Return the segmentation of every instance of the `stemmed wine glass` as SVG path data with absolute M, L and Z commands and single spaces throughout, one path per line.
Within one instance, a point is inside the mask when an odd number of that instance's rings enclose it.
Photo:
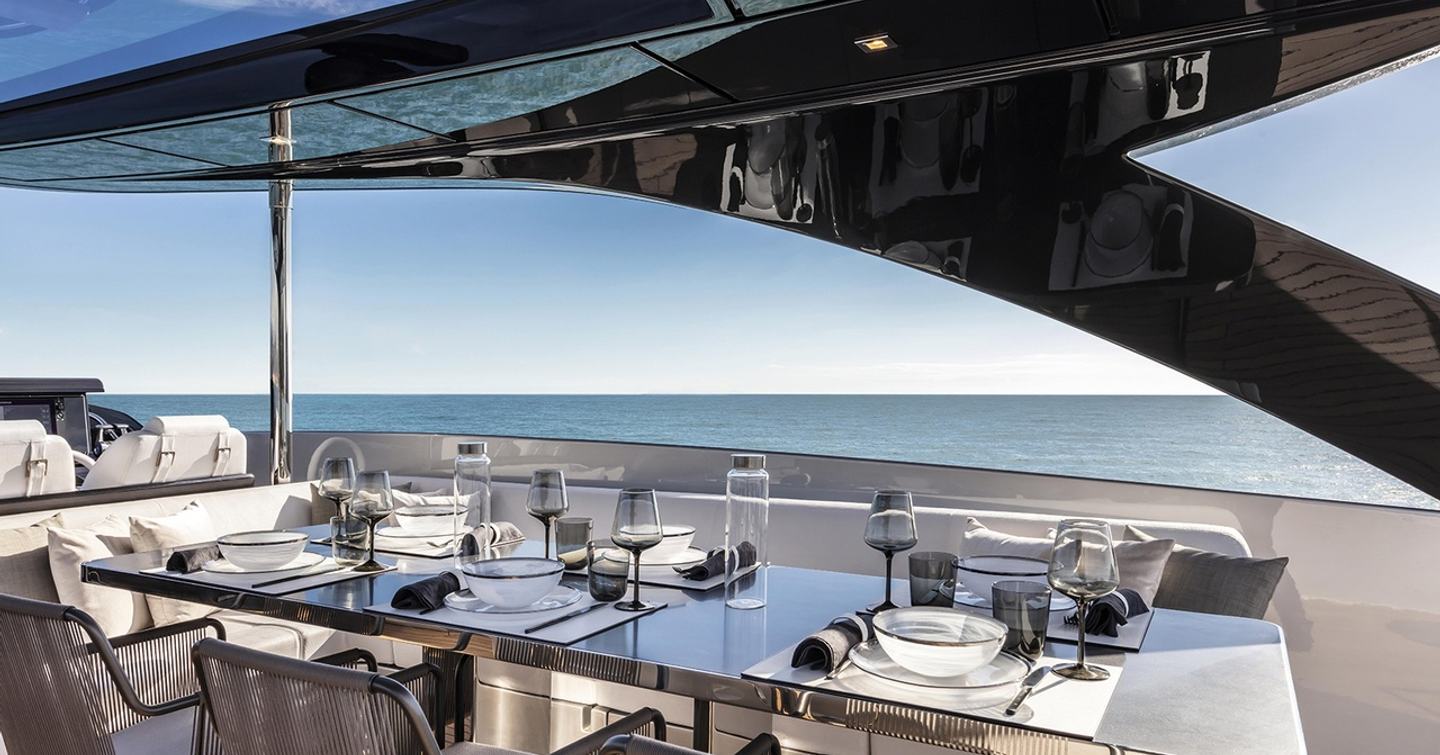
M 528 494 L 526 507 L 529 514 L 542 522 L 545 533 L 545 558 L 550 558 L 551 530 L 553 521 L 567 512 L 569 508 L 564 476 L 562 470 L 546 469 L 533 472 Z
M 325 457 L 320 472 L 319 491 L 322 497 L 329 499 L 337 506 L 337 516 L 343 517 L 345 513 L 345 504 L 356 484 L 356 472 L 353 459 L 349 457 Z
M 644 489 L 625 489 L 620 492 L 610 538 L 614 544 L 629 551 L 634 562 L 634 591 L 632 601 L 615 604 L 617 609 L 631 611 L 641 611 L 659 607 L 660 604 L 642 602 L 639 597 L 640 585 L 640 552 L 660 544 L 664 538 L 655 491 Z
M 389 473 L 383 470 L 362 472 L 358 476 L 354 491 L 350 498 L 349 508 L 351 514 L 365 520 L 368 526 L 368 538 L 367 561 L 353 569 L 358 572 L 371 572 L 385 570 L 385 566 L 374 559 L 376 525 L 390 515 L 394 509 L 394 502 Z
M 1107 679 L 1110 675 L 1105 669 L 1086 664 L 1085 633 L 1087 604 L 1116 590 L 1118 586 L 1118 571 L 1108 524 L 1094 520 L 1066 519 L 1058 525 L 1048 573 L 1048 581 L 1052 588 L 1076 600 L 1078 626 L 1077 663 L 1055 666 L 1054 673 L 1071 679 L 1086 681 Z
M 863 539 L 867 545 L 884 553 L 886 559 L 885 600 L 870 609 L 876 613 L 898 607 L 891 600 L 893 558 L 895 554 L 914 547 L 918 540 L 916 531 L 911 493 L 903 490 L 882 490 L 876 492 L 871 505 Z

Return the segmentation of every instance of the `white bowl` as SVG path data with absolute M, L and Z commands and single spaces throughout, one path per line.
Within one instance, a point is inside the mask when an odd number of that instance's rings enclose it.
M 696 533 L 696 528 L 688 525 L 663 525 L 662 530 L 662 542 L 647 551 L 642 557 L 642 561 L 652 559 L 657 563 L 679 557 L 690 547 Z
M 463 564 L 461 570 L 468 589 L 479 599 L 498 608 L 519 608 L 531 605 L 544 597 L 558 585 L 564 570 L 564 564 L 557 560 L 529 557 L 513 557 L 487 560 Z
M 1043 560 L 1008 556 L 971 556 L 956 559 L 956 578 L 963 589 L 987 601 L 992 600 L 992 587 L 995 582 L 1005 580 L 1020 580 L 1044 585 L 1048 583 L 1049 562 Z
M 454 522 L 457 516 L 454 505 L 448 504 L 427 504 L 403 506 L 395 508 L 392 513 L 396 523 L 404 533 L 420 536 L 428 536 L 451 535 L 454 531 Z
M 1000 652 L 1008 630 L 1004 624 L 991 618 L 942 607 L 907 607 L 887 610 L 876 615 L 873 624 L 880 646 L 896 663 L 913 672 L 928 677 L 950 677 L 967 673 L 987 664 Z
M 242 569 L 254 571 L 275 569 L 296 560 L 304 550 L 309 537 L 303 533 L 280 531 L 249 531 L 225 535 L 217 539 L 217 544 L 223 557 L 233 565 Z

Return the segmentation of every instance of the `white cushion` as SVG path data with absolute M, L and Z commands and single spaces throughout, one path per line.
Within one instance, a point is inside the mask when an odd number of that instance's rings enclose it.
M 51 572 L 59 602 L 79 608 L 94 618 L 107 636 L 118 636 L 148 628 L 152 625 L 152 619 L 143 594 L 121 589 L 83 583 L 81 579 L 81 566 L 84 562 L 133 552 L 128 523 L 122 517 L 112 516 L 89 527 L 72 529 L 57 527 L 48 528 L 48 550 Z
M 219 610 L 211 615 L 225 625 L 227 641 L 250 648 L 305 660 L 313 657 L 337 631 L 321 626 L 287 621 L 266 616 L 230 610 Z
M 135 552 L 159 551 L 213 541 L 218 534 L 210 515 L 196 502 L 176 513 L 162 517 L 130 517 L 129 527 Z M 154 596 L 146 596 L 155 624 L 166 625 L 205 616 L 215 611 L 213 607 Z
M 6 420 L 0 422 L 0 445 L 23 443 L 43 439 L 46 434 L 44 426 L 38 420 Z
M 0 530 L 0 593 L 53 602 L 59 601 L 55 586 L 48 551 L 48 528 L 61 525 L 61 518 L 57 513 L 48 518 L 29 526 Z
M 1152 604 L 1167 562 L 1174 545 L 1174 539 L 1145 541 L 1114 541 L 1114 555 L 1120 579 L 1120 587 L 1135 590 L 1148 605 Z M 1049 561 L 1053 547 L 1053 538 L 1025 537 L 1006 534 L 990 529 L 974 517 L 968 517 L 962 550 L 963 555 L 997 555 L 1014 556 Z
M 63 437 L 46 434 L 44 426 L 36 420 L 0 420 L 0 498 L 10 498 L 75 490 L 74 464 L 69 444 Z
M 109 446 L 90 470 L 82 487 L 88 489 L 220 476 L 243 473 L 246 469 L 246 442 L 243 433 L 230 427 L 225 419 L 217 415 L 153 417 L 142 430 L 125 434 Z

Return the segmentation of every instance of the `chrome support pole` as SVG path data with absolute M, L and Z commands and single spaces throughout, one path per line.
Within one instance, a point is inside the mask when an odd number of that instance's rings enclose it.
M 272 484 L 290 483 L 292 476 L 292 459 L 293 395 L 291 383 L 291 238 L 293 181 L 286 179 L 270 181 L 269 195 L 272 259 L 270 364 L 271 370 L 270 401 L 271 439 L 270 476 Z M 291 161 L 293 152 L 290 111 L 287 107 L 277 107 L 270 111 L 269 161 L 273 163 Z

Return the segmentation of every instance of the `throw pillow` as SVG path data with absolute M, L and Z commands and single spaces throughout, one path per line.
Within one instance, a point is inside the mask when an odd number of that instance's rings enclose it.
M 135 552 L 165 550 L 212 541 L 218 536 L 214 522 L 204 508 L 194 502 L 175 514 L 162 517 L 130 517 L 129 528 Z M 156 625 L 167 625 L 205 616 L 219 609 L 204 605 L 154 596 L 145 596 Z
M 85 527 L 79 528 L 52 527 L 48 531 L 48 558 L 55 589 L 60 603 L 77 607 L 94 618 L 106 635 L 114 637 L 148 628 L 153 623 L 144 595 L 126 590 L 84 583 L 81 579 L 81 565 L 85 562 L 133 552 L 128 524 L 125 519 L 116 514 Z
M 1176 544 L 1167 563 L 1152 606 L 1251 618 L 1263 618 L 1276 588 L 1288 564 L 1288 557 L 1265 559 L 1230 556 Z M 1162 542 L 1133 526 L 1126 526 L 1126 539 L 1143 542 Z
M 0 530 L 0 592 L 33 599 L 58 602 L 48 554 L 48 528 L 60 525 L 60 516 L 56 514 L 31 526 Z
M 1135 590 L 1148 605 L 1153 605 L 1174 540 L 1155 540 L 1151 542 L 1114 541 L 1114 551 L 1121 587 Z M 1049 561 L 1053 547 L 1053 528 L 1047 538 L 1013 535 L 990 529 L 974 517 L 969 517 L 961 549 L 961 555 L 998 555 L 1024 557 Z

